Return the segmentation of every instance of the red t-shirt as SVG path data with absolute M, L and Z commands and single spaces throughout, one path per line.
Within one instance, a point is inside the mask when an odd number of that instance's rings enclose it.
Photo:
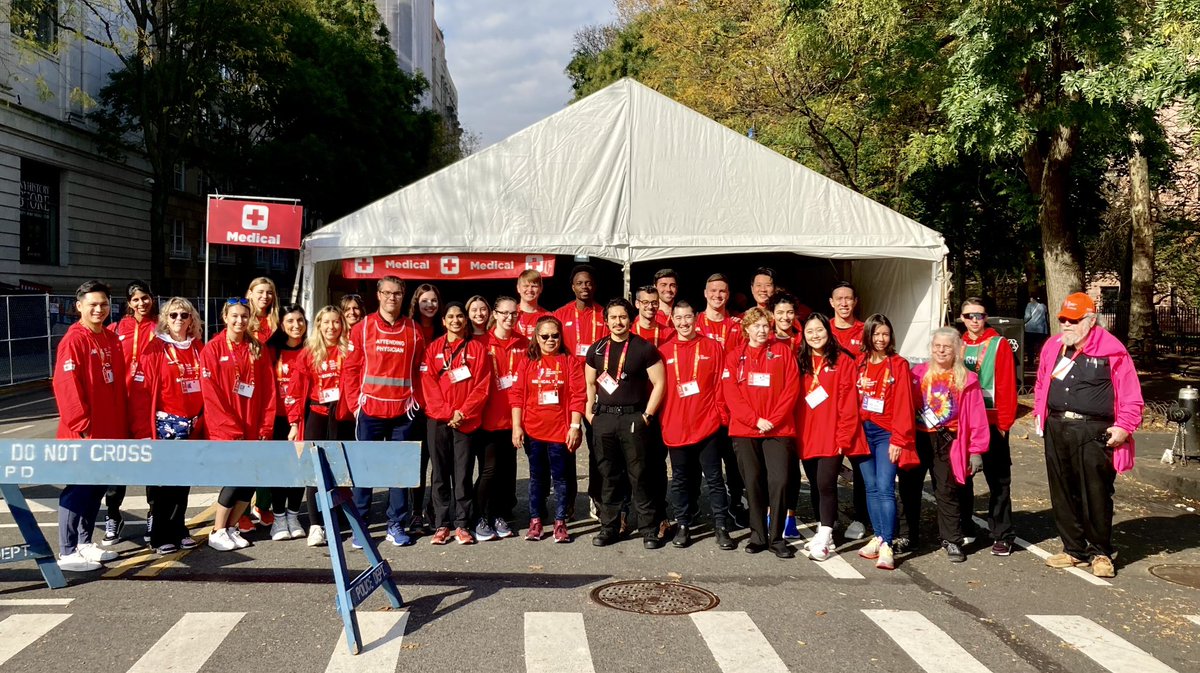
M 666 392 L 660 413 L 663 442 L 668 446 L 675 447 L 696 444 L 715 433 L 722 425 L 728 422 L 728 413 L 724 405 L 721 379 L 724 368 L 724 355 L 720 344 L 709 338 L 698 336 L 685 342 L 677 338 L 659 349 L 663 359 L 666 375 Z
M 549 357 L 543 356 L 534 361 L 525 356 L 519 364 L 520 372 L 514 385 L 510 390 L 510 403 L 513 408 L 522 408 L 522 429 L 528 437 L 541 441 L 565 444 L 573 411 L 583 414 L 586 403 L 587 391 L 582 359 L 564 354 Z

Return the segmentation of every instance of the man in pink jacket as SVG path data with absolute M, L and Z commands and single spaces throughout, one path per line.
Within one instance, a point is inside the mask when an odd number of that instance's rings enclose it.
M 1063 545 L 1063 551 L 1048 558 L 1045 564 L 1057 568 L 1090 566 L 1095 577 L 1114 577 L 1111 546 L 1115 474 L 1132 469 L 1134 450 L 1132 434 L 1140 424 L 1144 404 L 1136 371 L 1126 348 L 1097 322 L 1095 304 L 1085 293 L 1068 295 L 1057 315 L 1062 333 L 1049 339 L 1042 347 L 1035 391 L 1035 417 L 1045 441 L 1045 454 L 1053 514 Z

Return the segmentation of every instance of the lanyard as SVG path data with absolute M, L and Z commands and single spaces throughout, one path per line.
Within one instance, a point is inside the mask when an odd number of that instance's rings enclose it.
M 101 364 L 103 370 L 111 370 L 112 367 L 110 359 L 110 355 L 106 348 L 103 344 L 97 344 L 95 350 L 100 360 Z M 107 381 L 111 383 L 111 379 Z
M 444 363 L 442 373 L 446 372 L 453 369 L 453 360 L 461 353 L 463 353 L 468 340 L 464 338 L 454 350 L 450 353 L 450 343 L 448 339 L 444 342 L 443 351 Z M 465 364 L 465 354 L 464 356 L 464 366 Z M 447 352 L 450 355 L 447 357 Z
M 1073 362 L 1081 355 L 1083 351 L 1081 347 L 1076 346 L 1074 354 L 1070 358 L 1071 362 Z M 1066 352 L 1067 346 L 1063 343 L 1060 353 L 1060 359 L 1064 357 Z
M 498 364 L 497 347 L 493 342 L 490 349 L 490 353 L 492 357 L 496 377 L 500 379 L 501 373 L 500 368 Z M 508 374 L 513 371 L 513 360 L 515 352 L 511 349 L 507 349 L 508 353 L 508 363 L 506 368 L 503 373 Z
M 721 325 L 724 329 L 719 332 L 718 340 L 723 344 L 725 343 L 730 329 L 730 319 L 721 321 Z M 717 332 L 713 323 L 706 316 L 704 317 L 705 323 L 709 329 L 711 334 L 716 335 Z
M 656 347 L 658 346 L 658 339 L 660 327 L 656 322 L 653 328 L 653 339 L 651 343 Z M 639 324 L 634 326 L 638 330 L 637 333 L 639 337 L 645 338 L 642 333 L 642 329 Z
M 874 397 L 878 399 L 885 399 L 887 390 L 890 383 L 891 377 L 884 374 L 890 374 L 890 369 L 888 359 L 886 356 L 881 362 L 878 370 L 878 378 L 873 378 L 871 374 L 871 364 L 868 357 L 864 362 L 864 378 L 873 382 L 879 383 L 879 389 L 877 395 L 867 391 L 863 392 L 869 397 Z
M 133 340 L 132 353 L 131 368 L 136 370 L 138 362 L 138 358 L 140 337 L 140 323 L 133 321 Z M 153 330 L 150 330 L 151 334 L 151 338 L 153 338 Z
M 179 382 L 187 379 L 187 367 L 181 360 L 177 347 L 174 344 L 168 345 L 168 364 L 178 367 L 180 374 Z M 192 349 L 188 349 L 190 353 Z
M 591 326 L 591 340 L 587 342 L 589 346 L 596 341 L 598 328 L 596 322 L 593 317 L 595 312 L 594 309 L 589 309 L 588 314 L 589 322 Z M 581 324 L 583 320 L 581 313 L 576 309 L 576 319 L 575 323 L 576 345 L 583 343 L 581 339 Z
M 674 371 L 676 378 L 676 382 L 681 383 L 683 382 L 679 374 L 679 354 L 678 343 L 674 344 L 673 357 Z M 699 351 L 699 345 L 697 344 L 694 354 L 692 376 L 690 381 L 696 381 L 698 376 Z
M 822 355 L 820 356 L 813 356 L 812 360 L 813 364 L 812 382 L 809 387 L 808 392 L 811 393 L 821 386 L 819 378 L 820 375 L 826 366 L 826 358 Z
M 628 350 L 628 340 L 622 346 L 621 354 L 618 363 L 616 373 L 614 380 L 620 381 Z M 602 357 L 602 361 L 604 366 L 606 372 L 610 364 L 608 356 L 610 347 L 612 343 L 611 338 L 605 345 L 604 351 Z
M 543 393 L 546 377 L 546 372 L 549 369 L 545 361 L 544 355 L 540 361 L 541 369 L 538 386 L 538 399 L 540 400 Z M 556 390 L 560 385 L 560 360 L 558 356 L 554 356 L 554 379 L 552 385 Z
M 230 355 L 230 359 L 233 363 L 235 374 L 235 386 L 241 382 L 241 359 L 234 349 L 234 343 L 229 337 L 227 332 L 226 342 Z M 250 367 L 250 376 L 246 383 L 252 387 L 254 384 L 254 376 L 253 367 Z M 240 343 L 246 346 L 247 353 L 249 354 L 249 346 L 244 340 Z

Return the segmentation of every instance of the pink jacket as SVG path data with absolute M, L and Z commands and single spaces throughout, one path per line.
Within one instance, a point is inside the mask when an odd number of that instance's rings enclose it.
M 1134 431 L 1141 425 L 1144 402 L 1135 367 L 1127 350 L 1116 337 L 1097 324 L 1091 330 L 1081 349 L 1083 354 L 1090 357 L 1106 357 L 1109 361 L 1113 387 L 1115 426 L 1130 432 L 1130 438 L 1126 443 L 1115 448 L 1113 452 L 1113 465 L 1118 473 L 1133 469 L 1135 452 Z M 1034 396 L 1034 411 L 1038 432 L 1042 433 L 1047 412 L 1049 383 L 1062 348 L 1061 333 L 1047 340 L 1041 351 Z
M 950 451 L 950 465 L 956 481 L 961 484 L 965 484 L 969 469 L 969 454 L 983 454 L 989 449 L 990 433 L 985 404 L 977 375 L 968 371 L 964 389 L 958 393 L 959 409 L 957 419 L 958 430 Z M 912 368 L 913 397 L 918 416 L 924 405 L 920 387 L 920 381 L 929 367 L 928 363 L 921 363 Z

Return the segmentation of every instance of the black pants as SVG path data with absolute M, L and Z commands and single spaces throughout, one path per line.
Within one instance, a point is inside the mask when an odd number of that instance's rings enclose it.
M 916 436 L 917 445 L 927 444 L 932 457 L 931 467 L 936 504 L 937 520 L 939 535 L 942 541 L 961 545 L 963 541 L 962 510 L 962 494 L 963 486 L 956 481 L 950 462 L 950 451 L 954 436 L 947 433 L 942 434 L 917 431 Z
M 249 503 L 253 497 L 255 492 L 255 487 L 223 487 L 218 495 L 218 505 L 231 509 L 238 503 Z M 233 520 L 232 524 L 235 526 L 239 523 Z
M 593 436 L 595 440 L 596 467 L 600 478 L 600 524 L 616 533 L 619 528 L 622 505 L 628 492 L 631 501 L 629 526 L 642 529 L 643 535 L 657 534 L 660 523 L 665 520 L 665 491 L 655 491 L 661 478 L 655 473 L 656 457 L 649 455 L 654 449 L 654 443 L 648 435 L 649 431 L 640 412 L 626 414 L 596 414 L 593 419 Z
M 476 460 L 479 466 L 478 474 L 474 485 L 475 499 L 475 509 L 478 517 L 486 519 L 490 522 L 498 518 L 511 519 L 514 505 L 516 482 L 516 451 L 512 444 L 512 430 L 485 431 L 481 430 L 476 433 L 475 446 Z
M 1099 421 L 1067 420 L 1051 416 L 1046 421 L 1044 435 L 1048 483 L 1055 522 L 1066 553 L 1084 561 L 1098 555 L 1112 557 L 1112 541 L 1113 497 L 1116 472 L 1112 462 L 1112 451 L 1101 438 L 1111 423 Z
M 734 437 L 733 443 L 741 473 L 744 479 L 749 511 L 750 543 L 761 545 L 783 541 L 783 535 L 790 469 L 788 464 L 794 454 L 792 439 L 783 437 L 750 438 Z M 768 507 L 772 513 L 769 532 L 766 525 Z
M 125 498 L 127 487 L 123 485 L 108 486 L 105 492 L 105 503 L 107 518 L 119 521 L 122 520 L 121 507 Z M 153 502 L 152 497 L 147 492 L 147 498 L 148 504 Z M 150 513 L 146 514 L 149 518 Z
M 799 456 L 799 452 L 795 452 L 789 457 L 788 472 L 787 511 L 794 511 L 798 508 L 799 497 L 799 493 L 801 485 L 801 460 Z
M 870 527 L 870 519 L 866 499 L 866 485 L 861 470 L 862 460 L 850 460 L 853 472 L 852 495 L 853 510 L 852 514 L 853 520 L 861 523 L 865 526 Z
M 925 441 L 916 441 L 915 446 L 920 465 L 897 471 L 899 500 L 897 537 L 907 537 L 913 546 L 920 544 L 921 535 L 920 526 L 923 488 L 926 475 L 931 473 L 933 461 L 933 451 L 931 443 L 926 436 Z M 917 432 L 918 439 L 926 433 Z M 936 490 L 936 478 L 934 487 Z
M 345 421 L 335 421 L 330 424 L 330 417 L 326 414 L 315 413 L 310 407 L 306 413 L 303 438 L 310 441 L 315 440 L 333 440 L 352 441 L 355 437 L 355 423 L 353 419 Z M 316 487 L 305 487 L 304 493 L 310 525 L 324 526 L 324 521 L 315 497 Z
M 428 424 L 428 440 L 432 470 L 430 488 L 432 496 L 434 515 L 437 527 L 467 528 L 472 516 L 472 509 L 474 496 L 472 478 L 474 464 L 473 436 L 449 427 L 446 422 L 429 419 Z
M 718 431 L 717 436 L 722 460 L 725 470 L 725 477 L 730 511 L 744 511 L 745 507 L 743 503 L 745 488 L 737 462 L 737 457 L 733 447 L 733 443 L 728 434 L 728 427 L 722 426 Z
M 434 517 L 431 500 L 426 498 L 430 460 L 430 440 L 428 436 L 429 421 L 423 412 L 418 412 L 412 421 L 409 441 L 421 441 L 420 472 L 419 486 L 408 490 L 409 507 L 413 517 L 422 516 L 427 522 L 432 523 Z
M 842 456 L 833 456 L 808 459 L 803 461 L 804 472 L 810 484 L 810 493 L 814 516 L 819 521 L 820 525 L 832 527 L 837 519 L 838 510 L 837 479 L 841 469 L 842 461 Z M 857 465 L 859 461 L 855 460 L 853 464 Z
M 1012 520 L 1011 483 L 1011 454 L 1008 434 L 1000 431 L 996 426 L 990 426 L 989 450 L 982 455 L 983 465 L 983 474 L 989 489 L 988 513 L 987 518 L 990 537 L 993 541 L 1005 540 L 1011 542 L 1015 537 Z M 974 507 L 973 477 L 969 476 L 962 490 L 964 518 L 962 524 L 964 530 L 973 530 L 972 518 Z
M 671 465 L 670 495 L 675 518 L 680 525 L 693 525 L 698 513 L 698 501 L 701 489 L 701 476 L 708 491 L 714 529 L 728 529 L 728 501 L 725 482 L 722 472 L 721 448 L 718 433 L 714 434 L 693 445 L 668 448 Z
M 190 487 L 182 486 L 146 486 L 147 500 L 155 501 L 155 520 L 150 532 L 150 545 L 156 548 L 168 544 L 178 545 L 184 537 L 190 535 L 186 525 L 186 512 Z

